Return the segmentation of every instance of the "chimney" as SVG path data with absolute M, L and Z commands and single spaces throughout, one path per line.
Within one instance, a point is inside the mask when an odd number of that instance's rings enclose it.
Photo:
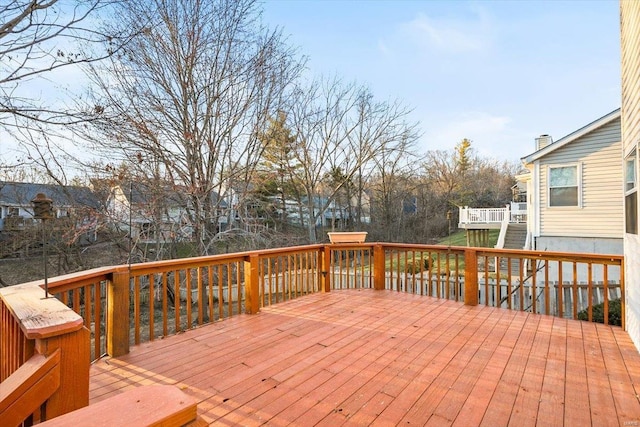
M 546 134 L 542 134 L 537 138 L 535 138 L 536 150 L 540 150 L 553 143 L 552 137 L 551 136 Z

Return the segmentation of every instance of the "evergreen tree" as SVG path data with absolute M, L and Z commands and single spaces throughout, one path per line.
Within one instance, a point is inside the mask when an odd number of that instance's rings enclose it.
M 257 185 L 255 191 L 261 202 L 267 206 L 271 205 L 271 210 L 280 211 L 280 220 L 286 222 L 286 198 L 292 198 L 298 201 L 301 196 L 294 178 L 296 172 L 301 166 L 296 153 L 298 149 L 297 138 L 286 124 L 287 115 L 281 110 L 276 116 L 269 119 L 267 130 L 259 136 L 263 151 L 257 173 Z

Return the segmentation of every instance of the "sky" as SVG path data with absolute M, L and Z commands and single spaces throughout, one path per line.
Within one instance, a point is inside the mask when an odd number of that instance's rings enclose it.
M 369 86 L 378 100 L 399 100 L 412 109 L 412 120 L 419 121 L 422 134 L 417 147 L 419 151 L 451 149 L 464 138 L 470 139 L 475 153 L 484 157 L 515 162 L 534 151 L 534 138 L 547 133 L 557 140 L 620 107 L 621 98 L 619 12 L 619 1 L 411 1 L 265 0 L 263 18 L 267 25 L 280 27 L 290 43 L 308 57 L 307 72 L 313 75 L 335 76 Z

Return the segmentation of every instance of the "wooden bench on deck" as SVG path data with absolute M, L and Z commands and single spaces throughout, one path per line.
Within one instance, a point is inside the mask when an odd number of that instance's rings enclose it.
M 85 425 L 110 427 L 127 426 L 159 426 L 166 427 L 187 425 L 197 420 L 197 405 L 195 400 L 175 386 L 169 385 L 150 385 L 135 388 L 96 403 L 41 423 L 43 427 L 81 426 Z

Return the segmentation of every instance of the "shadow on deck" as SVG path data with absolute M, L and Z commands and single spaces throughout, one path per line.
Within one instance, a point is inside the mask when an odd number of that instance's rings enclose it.
M 640 383 L 640 356 L 625 331 L 617 327 L 481 306 L 466 306 L 461 303 L 389 291 L 343 290 L 309 296 L 263 308 L 259 314 L 238 316 L 133 348 L 127 356 L 101 359 L 91 367 L 90 394 L 91 404 L 133 387 L 148 384 L 175 384 L 198 401 L 198 413 L 204 421 L 221 425 L 340 425 L 449 424 L 466 425 L 533 425 L 540 423 L 555 425 L 636 425 L 640 420 L 640 404 L 637 396 Z

